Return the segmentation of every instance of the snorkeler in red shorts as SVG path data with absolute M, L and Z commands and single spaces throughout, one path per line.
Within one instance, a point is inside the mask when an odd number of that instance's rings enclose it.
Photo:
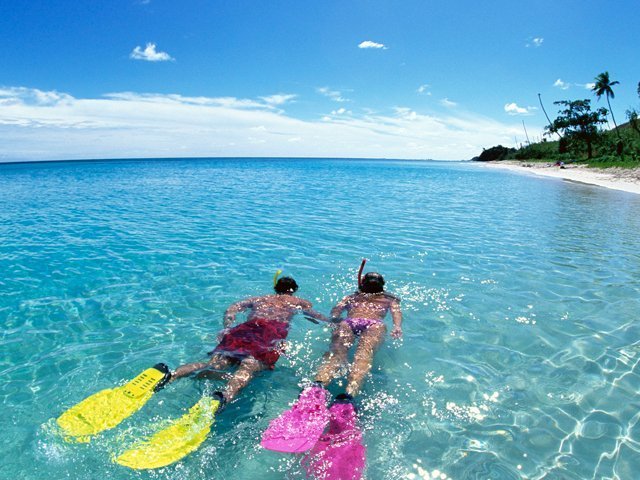
M 180 366 L 172 373 L 171 381 L 198 372 L 204 376 L 213 375 L 234 365 L 238 367 L 229 379 L 222 392 L 216 392 L 226 402 L 231 402 L 242 388 L 248 384 L 257 372 L 273 368 L 283 350 L 283 343 L 287 336 L 291 320 L 296 313 L 302 313 L 312 321 L 329 321 L 324 315 L 312 309 L 312 305 L 309 301 L 293 296 L 299 287 L 292 277 L 282 277 L 276 281 L 274 286 L 275 294 L 249 298 L 232 304 L 224 314 L 224 328 L 219 335 L 219 343 L 212 352 L 208 362 L 196 362 Z M 237 314 L 249 310 L 247 321 L 232 328 Z

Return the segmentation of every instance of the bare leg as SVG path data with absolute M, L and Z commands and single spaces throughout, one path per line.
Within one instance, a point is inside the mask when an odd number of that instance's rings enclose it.
M 355 336 L 350 328 L 345 322 L 341 322 L 333 332 L 331 344 L 329 351 L 323 355 L 323 362 L 319 368 L 314 380 L 321 382 L 325 387 L 334 379 L 340 366 L 347 362 L 347 356 L 349 348 L 354 344 Z
M 383 342 L 386 334 L 386 326 L 381 323 L 370 326 L 361 333 L 358 345 L 356 349 L 347 384 L 346 393 L 353 396 L 358 394 L 364 382 L 366 376 L 371 369 L 374 355 L 376 351 Z
M 172 382 L 178 379 L 198 371 L 209 369 L 223 370 L 229 367 L 233 361 L 227 357 L 214 354 L 208 362 L 196 362 L 183 365 L 177 368 L 173 374 L 170 381 Z
M 242 360 L 237 370 L 234 372 L 226 386 L 223 393 L 226 401 L 230 402 L 235 398 L 239 391 L 245 387 L 251 380 L 257 372 L 265 369 L 264 364 L 252 357 L 248 357 Z
M 200 380 L 204 379 L 211 380 L 227 380 L 231 377 L 231 373 L 227 371 L 223 371 L 218 368 L 213 369 L 209 367 L 197 373 L 196 379 Z

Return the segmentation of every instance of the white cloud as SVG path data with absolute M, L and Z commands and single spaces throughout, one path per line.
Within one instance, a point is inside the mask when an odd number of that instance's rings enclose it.
M 358 48 L 363 49 L 387 49 L 387 47 L 383 44 L 367 40 L 362 42 L 358 45 Z
M 336 110 L 334 110 L 330 113 L 335 116 L 339 115 L 352 114 L 352 112 L 347 110 L 344 108 L 340 108 Z
M 0 88 L 0 102 L 5 105 L 20 103 L 31 105 L 45 106 L 50 105 L 57 105 L 74 99 L 70 95 L 53 91 L 44 91 L 37 89 L 32 89 L 21 87 L 12 87 L 10 88 Z
M 536 48 L 541 47 L 544 42 L 544 38 L 540 37 L 533 37 L 535 38 L 530 38 L 525 45 L 528 49 L 530 47 L 534 47 Z
M 216 106 L 237 109 L 250 109 L 271 108 L 270 104 L 265 103 L 249 99 L 240 99 L 233 97 L 188 97 L 176 94 L 138 94 L 131 92 L 123 92 L 119 93 L 105 94 L 104 97 L 116 100 L 133 101 L 153 103 L 180 104 L 188 104 L 208 106 Z
M 431 86 L 427 84 L 423 84 L 418 87 L 417 92 L 422 95 L 432 96 L 430 95 L 432 95 L 429 89 Z
M 398 118 L 403 118 L 401 119 L 409 121 L 413 121 L 417 120 L 418 116 L 417 112 L 416 112 L 409 108 L 405 107 L 397 107 L 394 109 Z
M 440 101 L 440 104 L 448 108 L 456 107 L 458 105 L 457 103 L 452 101 L 447 98 L 445 98 Z
M 511 115 L 531 115 L 533 111 L 537 109 L 534 107 L 520 107 L 515 102 L 505 104 L 504 108 L 505 112 Z
M 349 100 L 343 96 L 340 91 L 332 90 L 327 87 L 321 87 L 317 88 L 317 92 L 324 96 L 325 96 L 336 102 L 348 102 Z
M 98 98 L 76 98 L 64 93 L 9 87 L 0 90 L 0 161 L 12 160 L 197 156 L 287 156 L 322 157 L 466 159 L 478 154 L 485 147 L 499 144 L 508 145 L 521 130 L 521 125 L 500 122 L 456 109 L 454 113 L 437 116 L 423 113 L 407 107 L 397 107 L 390 114 L 371 111 L 362 115 L 354 115 L 348 111 L 316 120 L 303 120 L 286 115 L 262 99 L 246 99 L 230 97 L 189 97 L 180 95 L 142 94 L 131 92 L 114 93 Z
M 136 46 L 130 55 L 131 59 L 148 61 L 152 62 L 167 61 L 174 60 L 168 53 L 164 52 L 160 52 L 156 51 L 156 43 L 147 43 L 144 51 L 140 46 Z
M 274 106 L 278 106 L 283 105 L 295 99 L 298 96 L 294 94 L 278 94 L 265 97 L 260 97 L 266 104 Z
M 585 88 L 583 89 L 592 90 L 596 84 L 592 82 L 584 83 L 575 83 L 565 82 L 559 78 L 554 82 L 553 86 L 559 88 L 563 90 L 568 90 L 569 88 L 576 87 Z

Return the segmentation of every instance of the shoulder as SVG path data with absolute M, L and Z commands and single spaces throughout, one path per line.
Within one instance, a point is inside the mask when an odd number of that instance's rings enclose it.
M 252 297 L 248 297 L 236 303 L 239 303 L 237 304 L 250 305 L 254 305 L 259 303 L 264 302 L 267 297 L 268 296 L 254 296 Z
M 340 301 L 339 304 L 347 305 L 348 304 L 356 299 L 360 294 L 357 292 L 354 293 L 349 295 L 344 296 Z
M 298 302 L 297 302 L 299 306 L 305 309 L 311 308 L 312 307 L 312 303 L 309 301 L 301 298 L 297 298 Z
M 401 301 L 401 299 L 397 296 L 393 294 L 386 292 L 384 292 L 384 296 L 393 303 L 400 303 Z

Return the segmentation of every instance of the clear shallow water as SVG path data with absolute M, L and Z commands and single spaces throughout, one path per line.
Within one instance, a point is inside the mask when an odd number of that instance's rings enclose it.
M 0 399 L 5 410 L 0 418 L 0 478 L 138 478 L 169 479 L 235 478 L 304 479 L 298 459 L 259 449 L 258 440 L 267 423 L 296 397 L 301 383 L 312 376 L 329 340 L 329 331 L 298 318 L 291 329 L 289 351 L 274 371 L 262 374 L 219 418 L 212 435 L 198 451 L 176 465 L 154 472 L 133 472 L 111 462 L 111 457 L 164 420 L 179 416 L 214 384 L 187 379 L 162 390 L 136 415 L 88 445 L 68 445 L 55 433 L 53 418 L 92 392 L 118 384 L 160 360 L 173 366 L 200 358 L 214 345 L 225 306 L 245 296 L 269 292 L 273 272 L 279 267 L 299 281 L 301 294 L 326 313 L 341 296 L 353 290 L 355 273 L 362 256 L 387 277 L 389 290 L 403 297 L 405 338 L 402 342 L 388 340 L 378 353 L 372 374 L 359 400 L 368 453 L 366 479 L 434 478 L 465 479 L 545 479 L 635 478 L 640 468 L 640 324 L 640 197 L 599 188 L 496 171 L 468 164 L 322 160 L 180 160 L 0 165 Z

